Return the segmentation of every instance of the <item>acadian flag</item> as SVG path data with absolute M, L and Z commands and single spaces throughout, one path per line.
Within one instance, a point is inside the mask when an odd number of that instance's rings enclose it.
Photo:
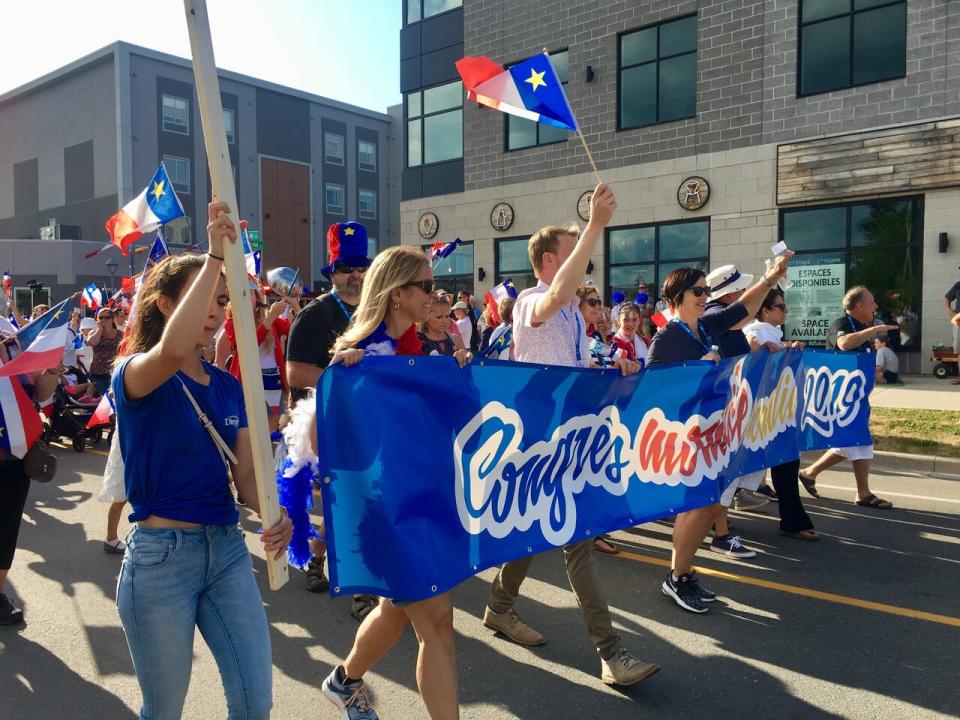
M 242 246 L 245 257 L 247 275 L 255 278 L 259 278 L 261 271 L 262 250 L 253 250 L 249 241 L 248 228 L 248 224 L 246 220 L 240 220 L 240 229 Z
M 127 247 L 146 233 L 156 230 L 162 225 L 186 214 L 175 192 L 164 165 L 161 163 L 149 185 L 133 200 L 126 205 L 106 222 L 105 226 L 111 237 L 111 243 L 122 250 L 123 254 L 128 255 Z
M 498 307 L 501 300 L 508 297 L 516 298 L 518 294 L 513 284 L 512 279 L 508 278 L 502 283 L 487 291 L 484 297 L 486 305 L 494 321 L 498 324 L 502 322 L 499 312 Z
M 465 57 L 455 63 L 467 91 L 468 99 L 501 111 L 541 123 L 576 132 L 578 126 L 560 81 L 553 67 L 548 53 L 543 52 L 506 70 L 485 56 Z
M 15 336 L 24 352 L 0 367 L 0 378 L 8 377 L 19 374 L 40 371 L 56 367 L 62 359 L 68 336 L 68 323 L 72 306 L 69 297 L 20 330 Z
M 90 418 L 86 427 L 88 429 L 103 425 L 108 425 L 111 417 L 116 413 L 112 395 L 112 391 L 107 391 L 102 397 L 100 402 Z
M 21 459 L 41 435 L 43 427 L 39 414 L 16 378 L 0 377 L 0 449 Z
M 431 247 L 430 256 L 430 264 L 432 268 L 438 260 L 441 260 L 446 258 L 455 251 L 462 242 L 461 238 L 457 237 L 454 241 L 447 243 L 436 243 Z
M 170 254 L 161 229 L 157 233 L 141 273 L 135 281 L 131 294 L 132 298 L 127 309 L 128 319 L 124 331 L 124 338 L 121 343 L 125 342 L 133 327 L 137 311 L 137 303 L 142 285 L 152 267 Z M 129 287 L 124 277 L 122 292 L 126 292 Z
M 89 283 L 82 292 L 80 300 L 81 307 L 88 307 L 94 310 L 100 308 L 103 303 L 103 298 L 101 292 L 94 283 Z
M 665 327 L 673 318 L 673 313 L 665 303 L 664 306 L 651 315 L 650 320 L 658 329 Z

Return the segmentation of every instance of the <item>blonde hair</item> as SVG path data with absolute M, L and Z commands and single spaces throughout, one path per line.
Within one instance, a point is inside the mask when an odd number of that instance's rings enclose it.
M 449 315 L 451 304 L 450 296 L 442 292 L 439 293 L 435 292 L 432 299 L 432 306 L 435 307 L 443 306 L 447 308 L 447 312 L 445 314 Z M 419 330 L 422 332 L 426 332 L 427 326 L 429 319 L 429 313 L 418 325 Z
M 576 238 L 580 233 L 580 227 L 572 222 L 564 226 L 546 226 L 536 231 L 530 238 L 528 242 L 528 255 L 535 274 L 539 278 L 543 265 L 543 255 L 548 252 L 554 253 L 558 250 L 559 236 L 564 235 L 570 235 Z
M 360 301 L 350 326 L 335 342 L 332 352 L 337 352 L 354 347 L 361 341 L 371 335 L 384 320 L 389 306 L 391 292 L 415 280 L 427 262 L 422 250 L 409 246 L 394 246 L 378 254 L 365 274 Z

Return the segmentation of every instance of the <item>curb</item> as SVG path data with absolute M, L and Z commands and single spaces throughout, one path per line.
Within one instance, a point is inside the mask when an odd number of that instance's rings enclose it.
M 952 458 L 892 452 L 888 451 L 875 451 L 875 461 L 878 466 L 888 468 L 933 474 L 941 474 L 960 475 L 960 458 Z

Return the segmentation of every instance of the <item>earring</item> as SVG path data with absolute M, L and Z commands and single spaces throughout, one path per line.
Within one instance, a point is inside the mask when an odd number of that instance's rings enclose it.
M 395 302 L 394 305 L 394 309 L 398 311 L 400 309 L 400 305 L 399 302 Z

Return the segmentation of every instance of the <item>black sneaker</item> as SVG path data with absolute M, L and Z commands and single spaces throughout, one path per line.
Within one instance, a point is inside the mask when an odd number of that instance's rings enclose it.
M 710 547 L 711 551 L 726 555 L 734 558 L 743 559 L 755 557 L 757 553 L 742 544 L 740 536 L 729 534 L 722 536 L 716 536 L 712 541 Z
M 756 493 L 766 496 L 770 500 L 774 502 L 778 502 L 778 496 L 775 490 L 768 484 L 764 483 L 757 489 Z
M 716 592 L 703 588 L 699 583 L 699 576 L 694 572 L 690 572 L 690 582 L 696 589 L 699 594 L 702 601 L 705 602 L 715 602 L 717 598 Z
M 317 593 L 321 593 L 327 591 L 329 587 L 329 581 L 324 571 L 324 557 L 311 556 L 305 575 L 305 589 L 310 592 Z
M 669 572 L 660 589 L 664 595 L 671 598 L 683 609 L 693 613 L 702 614 L 707 612 L 708 608 L 704 605 L 704 601 L 693 574 L 691 573 L 681 575 L 677 580 L 673 579 L 672 572 Z
M 15 607 L 5 594 L 0 593 L 0 625 L 16 625 L 21 624 L 24 620 L 24 615 L 22 610 Z

